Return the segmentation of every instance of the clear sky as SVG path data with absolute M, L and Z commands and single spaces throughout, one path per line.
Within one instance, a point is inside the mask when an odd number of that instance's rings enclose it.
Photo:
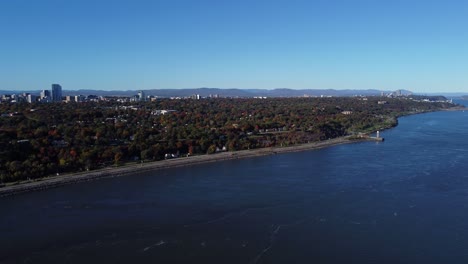
M 421 93 L 440 92 L 468 92 L 468 1 L 392 0 L 142 0 L 0 0 L 0 89 L 24 90 L 49 89 L 52 83 L 60 83 L 64 89 L 136 90 L 141 89 L 214 87 L 221 88 L 279 88 L 382 89 L 387 90 L 406 89 Z

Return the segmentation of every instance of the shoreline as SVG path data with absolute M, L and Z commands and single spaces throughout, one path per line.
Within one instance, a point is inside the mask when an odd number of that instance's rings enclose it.
M 128 164 L 118 167 L 111 167 L 90 171 L 73 173 L 57 176 L 51 176 L 26 182 L 9 185 L 0 188 L 0 197 L 4 197 L 27 192 L 48 189 L 70 184 L 90 181 L 103 178 L 115 177 L 144 172 L 185 166 L 189 166 L 227 160 L 248 158 L 294 152 L 298 152 L 325 148 L 338 145 L 347 144 L 370 141 L 376 141 L 372 138 L 368 138 L 352 140 L 345 136 L 328 140 L 285 147 L 275 147 L 236 151 L 232 152 L 223 152 L 212 154 L 198 155 L 189 157 L 185 157 L 142 163 Z
M 0 197 L 4 197 L 27 192 L 48 189 L 70 184 L 90 181 L 103 178 L 117 177 L 132 174 L 171 168 L 196 165 L 226 160 L 239 159 L 264 156 L 277 154 L 315 150 L 338 145 L 372 141 L 376 142 L 376 138 L 368 137 L 370 138 L 351 139 L 349 135 L 327 140 L 284 147 L 273 147 L 248 150 L 243 150 L 231 152 L 223 152 L 212 154 L 207 154 L 156 161 L 152 161 L 145 163 L 126 164 L 118 167 L 108 167 L 101 169 L 91 171 L 71 173 L 58 176 L 51 176 L 30 181 L 11 184 L 0 188 Z M 464 107 L 456 106 L 450 108 L 433 111 L 428 112 L 445 111 L 460 111 L 468 110 Z M 418 113 L 415 112 L 400 116 L 395 118 L 417 114 L 428 113 L 427 111 Z M 382 128 L 381 131 L 396 127 L 398 123 L 394 126 Z

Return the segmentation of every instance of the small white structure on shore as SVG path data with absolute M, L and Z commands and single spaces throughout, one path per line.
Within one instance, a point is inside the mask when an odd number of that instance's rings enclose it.
M 376 134 L 376 138 L 379 138 L 380 136 L 380 131 L 377 131 Z

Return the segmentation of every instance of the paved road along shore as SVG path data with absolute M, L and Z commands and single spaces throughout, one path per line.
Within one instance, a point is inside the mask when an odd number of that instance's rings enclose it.
M 224 160 L 244 158 L 268 155 L 317 149 L 342 144 L 360 142 L 355 140 L 350 140 L 343 137 L 323 141 L 286 147 L 277 147 L 238 151 L 234 152 L 224 152 L 208 155 L 204 155 L 192 156 L 145 163 L 138 163 L 117 167 L 110 167 L 103 169 L 93 171 L 76 173 L 57 176 L 49 177 L 8 186 L 0 188 L 0 197 L 12 195 L 24 192 L 39 190 L 55 187 L 67 184 L 82 182 L 107 177 L 112 177 L 135 173 L 175 167 L 185 166 L 210 162 L 214 162 Z

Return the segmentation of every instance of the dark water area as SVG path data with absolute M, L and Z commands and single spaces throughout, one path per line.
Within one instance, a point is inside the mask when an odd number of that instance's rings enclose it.
M 468 263 L 468 111 L 421 114 L 400 118 L 398 127 L 382 132 L 386 142 L 365 142 L 312 151 L 275 155 L 171 169 L 100 180 L 14 196 L 0 199 L 0 263 L 279 263 Z

